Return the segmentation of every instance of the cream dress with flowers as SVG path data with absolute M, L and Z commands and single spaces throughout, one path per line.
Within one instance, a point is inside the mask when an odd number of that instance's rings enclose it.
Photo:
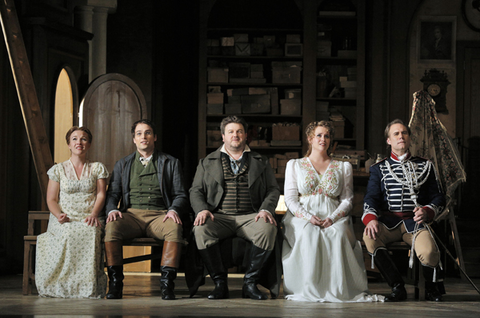
M 40 296 L 68 298 L 101 298 L 105 296 L 107 280 L 104 270 L 102 241 L 104 233 L 104 227 L 96 227 L 87 225 L 83 220 L 90 215 L 95 203 L 97 179 L 108 177 L 108 171 L 102 163 L 97 162 L 91 163 L 87 161 L 84 166 L 81 177 L 77 178 L 73 165 L 70 160 L 55 165 L 47 172 L 50 179 L 60 183 L 59 203 L 61 210 L 69 216 L 70 222 L 60 224 L 54 214 L 50 215 L 47 231 L 37 237 L 35 279 L 38 291 Z M 105 219 L 101 218 L 102 225 Z
M 332 160 L 324 174 L 318 174 L 308 158 L 290 160 L 287 165 L 285 179 L 285 202 L 288 210 L 283 220 L 284 235 L 285 239 L 283 245 L 282 258 L 284 277 L 284 293 L 287 299 L 300 301 L 323 302 L 366 302 L 383 300 L 383 296 L 371 295 L 368 290 L 366 272 L 364 265 L 361 244 L 355 238 L 351 219 L 348 214 L 352 207 L 353 191 L 352 167 L 350 163 Z M 311 215 L 319 216 L 322 220 L 329 218 L 333 221 L 333 225 L 326 228 L 321 228 L 310 223 Z

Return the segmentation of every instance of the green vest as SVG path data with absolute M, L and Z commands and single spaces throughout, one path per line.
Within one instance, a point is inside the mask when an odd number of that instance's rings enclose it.
M 155 152 L 152 158 L 145 168 L 140 160 L 139 161 L 140 155 L 137 151 L 135 158 L 132 164 L 130 174 L 130 196 L 131 208 L 150 210 L 166 210 L 167 208 L 165 205 L 160 188 L 157 171 L 157 156 Z

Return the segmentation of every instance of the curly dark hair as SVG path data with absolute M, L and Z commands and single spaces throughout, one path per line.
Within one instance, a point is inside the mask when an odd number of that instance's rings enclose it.
M 135 134 L 135 130 L 138 124 L 145 124 L 149 126 L 152 130 L 154 137 L 156 134 L 156 128 L 155 124 L 151 121 L 147 119 L 140 119 L 133 123 L 132 127 L 131 128 L 131 133 L 133 137 Z
M 225 128 L 228 124 L 233 123 L 235 123 L 243 125 L 246 134 L 248 130 L 248 125 L 245 119 L 241 117 L 235 116 L 228 116 L 223 119 L 220 125 L 221 134 L 224 135 L 225 133 Z

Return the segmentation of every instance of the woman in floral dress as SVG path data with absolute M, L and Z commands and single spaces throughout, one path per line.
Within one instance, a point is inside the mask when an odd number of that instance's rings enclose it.
M 47 172 L 49 179 L 47 191 L 47 205 L 51 212 L 47 232 L 38 236 L 37 243 L 35 279 L 38 292 L 40 296 L 49 297 L 74 298 L 103 298 L 105 294 L 107 281 L 103 263 L 103 252 L 104 218 L 102 212 L 106 195 L 106 179 L 108 175 L 107 168 L 100 162 L 90 162 L 85 158 L 92 141 L 92 135 L 87 128 L 74 126 L 66 133 L 66 140 L 72 155 L 69 160 L 55 165 Z
M 371 295 L 368 290 L 366 274 L 360 242 L 355 239 L 351 219 L 348 214 L 352 208 L 353 190 L 353 177 L 351 164 L 347 162 L 332 160 L 329 153 L 335 131 L 330 121 L 311 122 L 305 130 L 309 144 L 309 150 L 304 158 L 290 160 L 287 165 L 285 177 L 285 202 L 288 210 L 283 220 L 285 240 L 283 244 L 282 259 L 284 274 L 284 293 L 289 300 L 318 302 L 365 302 L 382 300 L 381 296 Z

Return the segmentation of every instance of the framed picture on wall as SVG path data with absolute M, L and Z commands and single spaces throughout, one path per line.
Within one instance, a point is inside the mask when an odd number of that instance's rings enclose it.
M 438 63 L 445 62 L 455 62 L 456 24 L 456 16 L 424 16 L 419 19 L 417 38 L 418 58 L 419 62 L 434 62 Z

